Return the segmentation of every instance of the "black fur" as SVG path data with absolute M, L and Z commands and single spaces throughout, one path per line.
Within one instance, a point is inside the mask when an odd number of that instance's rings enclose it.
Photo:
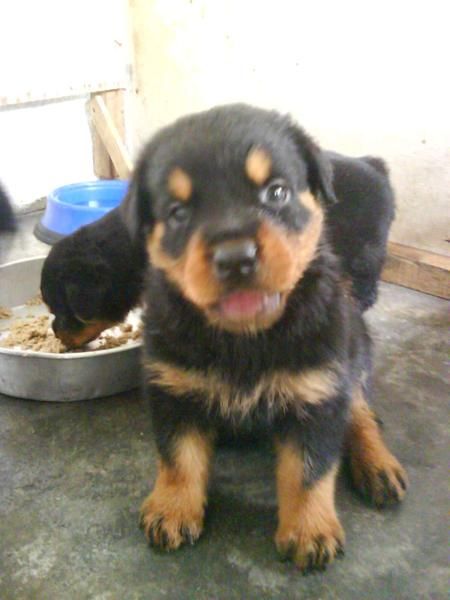
M 329 207 L 327 214 L 328 231 L 333 249 L 340 258 L 344 272 L 350 277 L 354 296 L 363 311 L 375 303 L 377 297 L 378 283 L 385 258 L 388 234 L 395 212 L 394 194 L 390 185 L 387 168 L 382 159 L 373 157 L 351 158 L 331 152 L 326 153 L 332 165 L 334 189 L 338 202 Z
M 44 300 L 55 317 L 53 325 L 56 335 L 62 331 L 71 334 L 75 334 L 84 328 L 83 321 L 102 321 L 114 323 L 122 321 L 130 310 L 139 303 L 145 271 L 145 253 L 143 247 L 133 242 L 121 219 L 119 209 L 115 209 L 96 222 L 82 228 L 53 246 L 44 264 L 41 279 L 41 292 Z

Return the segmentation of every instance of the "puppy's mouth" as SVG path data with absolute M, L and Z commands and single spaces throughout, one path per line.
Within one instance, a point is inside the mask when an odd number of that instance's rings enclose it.
M 280 293 L 268 293 L 256 290 L 239 290 L 225 296 L 214 306 L 213 311 L 219 318 L 231 322 L 239 323 L 253 320 L 262 317 L 270 317 L 278 313 L 282 306 L 282 297 Z

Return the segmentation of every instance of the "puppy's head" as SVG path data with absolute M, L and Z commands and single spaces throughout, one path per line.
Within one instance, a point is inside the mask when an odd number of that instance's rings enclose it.
M 305 133 L 288 119 L 275 113 L 235 104 L 188 117 L 161 131 L 147 146 L 137 166 L 129 195 L 122 208 L 124 217 L 133 236 L 145 236 L 150 261 L 187 300 L 201 310 L 211 324 L 235 333 L 253 332 L 270 327 L 282 314 L 288 297 L 316 255 L 321 237 L 324 205 L 335 201 L 332 189 L 331 168 L 319 149 Z
M 108 299 L 113 292 L 111 288 L 112 275 L 107 264 L 98 257 L 90 256 L 88 260 L 84 258 L 82 249 L 73 248 L 73 239 L 66 238 L 54 246 L 45 261 L 41 277 L 41 292 L 44 301 L 55 316 L 52 326 L 56 336 L 60 338 L 67 347 L 79 347 L 94 339 L 105 329 L 111 326 L 115 321 L 104 308 L 108 306 Z

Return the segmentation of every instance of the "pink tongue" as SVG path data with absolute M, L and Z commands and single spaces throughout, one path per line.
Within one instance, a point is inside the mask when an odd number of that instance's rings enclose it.
M 223 316 L 230 319 L 236 319 L 249 318 L 254 316 L 263 309 L 264 293 L 253 291 L 244 291 L 231 294 L 222 300 L 220 304 L 220 309 Z

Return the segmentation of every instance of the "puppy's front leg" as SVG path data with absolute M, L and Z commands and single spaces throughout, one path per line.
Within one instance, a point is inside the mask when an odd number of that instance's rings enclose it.
M 193 544 L 199 537 L 202 531 L 205 507 L 207 499 L 207 487 L 210 461 L 212 454 L 212 436 L 193 425 L 179 426 L 177 430 L 171 431 L 169 437 L 165 437 L 167 432 L 160 432 L 159 439 L 165 438 L 164 448 L 160 450 L 157 479 L 153 490 L 141 507 L 141 523 L 147 538 L 150 544 L 168 550 L 174 550 L 184 543 Z
M 338 469 L 337 461 L 330 467 L 325 474 L 311 484 L 307 484 L 305 476 L 305 464 L 301 447 L 292 442 L 280 442 L 276 443 L 277 457 L 277 488 L 279 515 L 279 522 L 275 539 L 278 551 L 286 558 L 291 558 L 303 572 L 316 569 L 322 569 L 338 555 L 342 553 L 345 535 L 336 513 L 334 499 L 336 474 Z
M 321 570 L 337 556 L 343 552 L 344 533 L 335 510 L 335 484 L 345 431 L 347 426 L 349 397 L 344 388 L 343 392 L 315 404 L 303 404 L 300 416 L 287 413 L 276 431 L 277 468 L 276 472 L 279 518 L 279 522 L 275 540 L 279 552 L 286 558 L 291 558 L 303 572 L 316 569 Z

